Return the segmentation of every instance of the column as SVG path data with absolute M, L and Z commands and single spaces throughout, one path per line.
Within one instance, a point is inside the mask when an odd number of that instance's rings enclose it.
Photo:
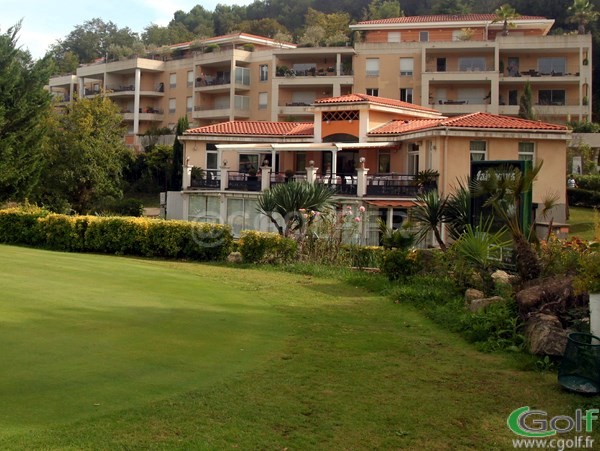
M 226 160 L 224 160 L 220 168 L 220 189 L 221 191 L 225 191 L 228 187 L 228 168 Z
M 261 166 L 261 191 L 266 191 L 270 189 L 270 182 L 271 168 L 268 164 L 266 165 Z
M 133 132 L 134 136 L 137 136 L 139 132 L 140 108 L 140 100 L 141 78 L 141 72 L 139 68 L 136 68 L 135 73 L 134 109 L 134 113 Z
M 363 197 L 366 195 L 367 181 L 367 174 L 369 169 L 364 167 L 364 161 L 365 161 L 364 157 L 360 157 L 360 164 L 357 170 L 357 197 Z
M 314 184 L 316 180 L 316 175 L 319 168 L 318 168 L 314 166 L 314 162 L 312 159 L 309 163 L 309 166 L 305 168 L 306 170 L 307 178 L 307 182 L 311 184 Z
M 185 190 L 189 187 L 191 186 L 191 180 L 192 166 L 189 165 L 189 158 L 187 158 L 185 163 L 183 167 L 182 189 Z

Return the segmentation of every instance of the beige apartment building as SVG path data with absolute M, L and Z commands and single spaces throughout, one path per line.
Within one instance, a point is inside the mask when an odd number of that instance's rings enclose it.
M 49 88 L 60 102 L 69 102 L 76 96 L 107 95 L 120 106 L 127 128 L 127 144 L 140 148 L 140 136 L 153 128 L 174 127 L 180 117 L 187 116 L 192 126 L 197 127 L 227 121 L 289 121 L 312 122 L 314 111 L 309 107 L 317 100 L 356 93 L 391 98 L 435 109 L 447 117 L 478 112 L 514 116 L 518 115 L 518 102 L 527 81 L 531 84 L 535 111 L 541 121 L 564 124 L 569 120 L 591 119 L 591 35 L 547 35 L 555 21 L 546 18 L 522 16 L 516 20 L 507 37 L 502 35 L 502 24 L 493 22 L 495 15 L 478 14 L 462 16 L 445 15 L 409 17 L 362 22 L 349 27 L 362 36 L 353 46 L 309 48 L 243 33 L 222 36 L 172 46 L 156 54 L 111 62 L 102 61 L 80 67 L 75 74 L 51 78 Z

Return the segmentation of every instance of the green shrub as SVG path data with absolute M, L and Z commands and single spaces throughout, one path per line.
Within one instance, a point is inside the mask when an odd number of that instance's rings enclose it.
M 244 262 L 252 263 L 273 262 L 282 262 L 291 261 L 296 255 L 298 250 L 296 241 L 290 238 L 283 237 L 279 234 L 253 231 L 243 231 L 240 238 L 238 246 Z
M 139 217 L 143 215 L 144 208 L 142 200 L 129 198 L 122 198 L 124 199 L 119 199 L 107 201 L 97 206 L 97 211 L 101 211 L 103 215 L 113 215 L 124 216 Z
M 41 242 L 42 238 L 39 231 L 37 220 L 49 214 L 49 212 L 35 206 L 24 205 L 26 206 L 14 207 L 0 210 L 0 243 L 14 244 L 37 245 Z
M 81 228 L 76 227 L 77 217 L 58 214 L 50 214 L 38 219 L 38 226 L 42 241 L 45 246 L 51 249 L 63 251 L 81 251 L 85 249 L 85 228 L 82 233 Z
M 183 254 L 189 259 L 201 261 L 215 261 L 224 260 L 233 249 L 233 234 L 230 226 L 226 225 L 180 221 L 187 225 L 189 232 L 184 235 L 182 244 Z
M 589 174 L 587 175 L 579 175 L 575 176 L 576 181 L 578 188 L 588 190 L 600 192 L 600 175 L 596 174 Z
M 403 279 L 418 272 L 420 268 L 418 264 L 415 252 L 403 249 L 391 249 L 385 251 L 381 266 L 381 270 L 391 281 Z
M 568 202 L 570 206 L 576 206 L 592 208 L 600 208 L 600 191 L 596 191 L 587 189 L 575 188 L 568 188 L 567 191 Z
M 383 258 L 385 254 L 383 247 L 373 246 L 367 246 L 350 245 L 342 247 L 343 252 L 347 255 L 352 267 L 365 268 L 380 268 L 383 262 Z
M 88 223 L 85 235 L 86 251 L 120 255 L 144 255 L 146 235 L 149 219 L 120 217 L 98 217 L 98 219 Z

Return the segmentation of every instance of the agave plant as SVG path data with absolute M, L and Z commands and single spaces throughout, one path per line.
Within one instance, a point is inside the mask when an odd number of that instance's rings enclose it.
M 306 225 L 306 219 L 302 210 L 317 212 L 322 212 L 331 207 L 331 201 L 334 193 L 329 186 L 321 184 L 313 184 L 305 182 L 292 182 L 284 184 L 278 184 L 260 195 L 257 202 L 257 211 L 267 216 L 277 229 L 280 235 L 289 236 Z M 282 219 L 283 223 L 278 219 Z
M 416 236 L 418 241 L 424 240 L 429 233 L 433 232 L 436 242 L 443 251 L 447 249 L 446 245 L 442 239 L 440 229 L 444 220 L 447 198 L 439 195 L 437 189 L 420 194 L 416 197 L 417 205 L 411 212 L 413 221 L 420 223 L 421 227 Z

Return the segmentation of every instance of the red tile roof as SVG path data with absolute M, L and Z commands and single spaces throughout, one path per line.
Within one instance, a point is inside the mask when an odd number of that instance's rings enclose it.
M 379 24 L 411 24 L 449 22 L 472 22 L 493 21 L 498 17 L 494 14 L 467 14 L 465 15 L 436 15 L 414 16 L 391 18 L 359 22 L 357 25 Z M 520 20 L 547 20 L 547 18 L 542 16 L 521 16 L 511 20 L 516 23 Z
M 438 112 L 435 110 L 410 103 L 398 100 L 362 94 L 349 94 L 342 96 L 319 99 L 314 102 L 318 105 L 342 103 L 371 103 L 380 105 L 398 107 L 431 112 Z
M 439 124 L 443 126 L 466 128 L 484 128 L 507 129 L 549 130 L 560 131 L 566 131 L 567 127 L 565 126 L 537 121 L 527 120 L 515 117 L 503 116 L 480 112 L 446 119 Z
M 419 120 L 398 120 L 390 122 L 380 127 L 369 132 L 369 135 L 385 135 L 406 133 L 431 128 L 442 127 L 463 128 L 486 129 L 521 130 L 544 131 L 566 131 L 567 127 L 565 126 L 524 119 L 479 112 L 456 117 L 441 119 Z
M 228 122 L 220 123 L 196 128 L 187 130 L 185 134 L 220 135 L 241 135 L 264 136 L 313 136 L 314 132 L 314 123 L 286 122 L 248 121 L 230 121 Z

